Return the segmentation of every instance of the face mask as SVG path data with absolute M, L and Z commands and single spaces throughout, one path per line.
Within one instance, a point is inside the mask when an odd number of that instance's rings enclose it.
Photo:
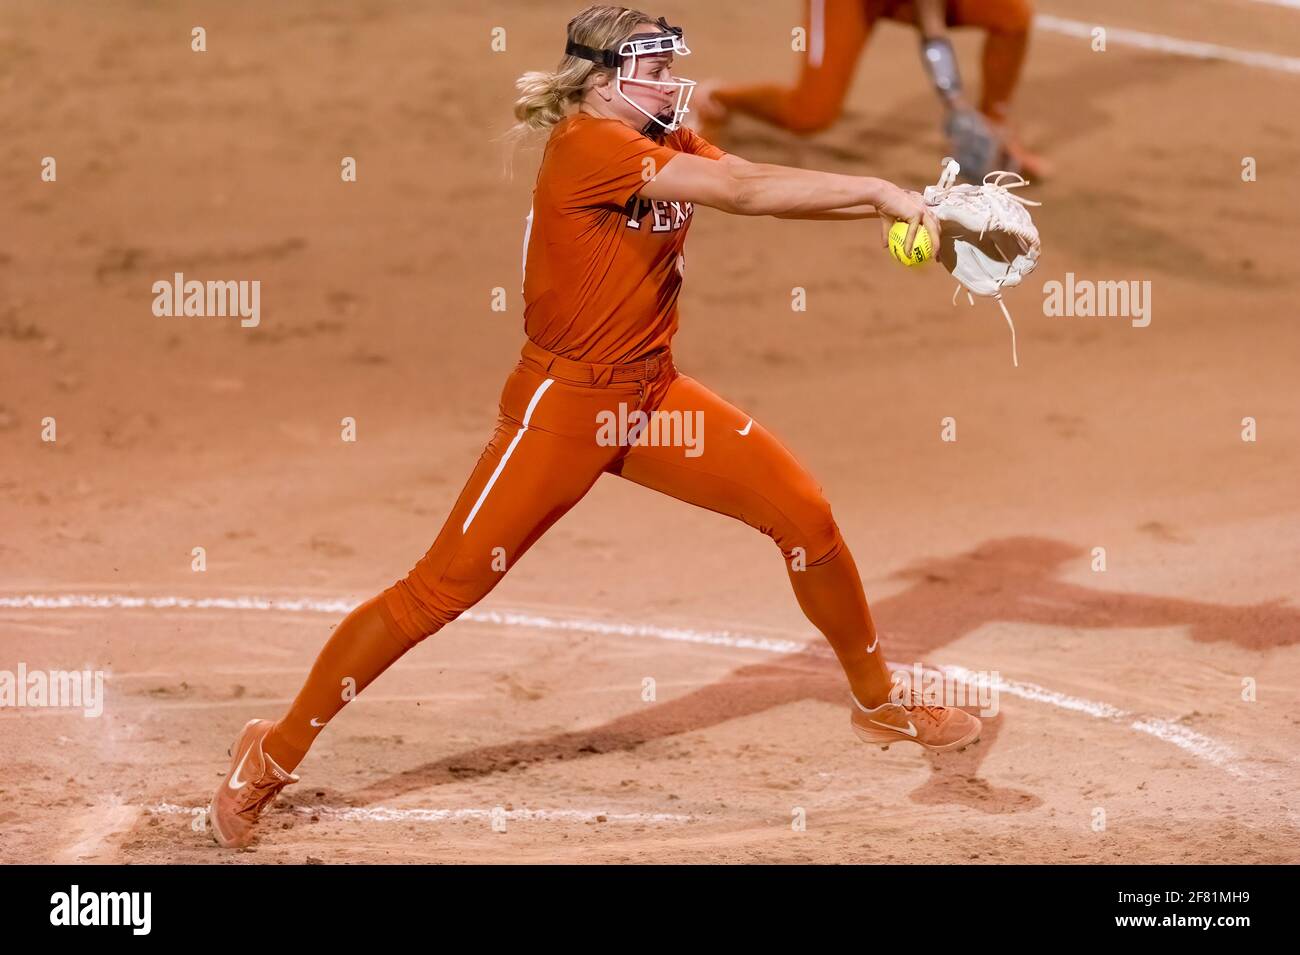
M 658 138 L 680 127 L 682 118 L 689 110 L 688 103 L 696 81 L 684 79 L 657 81 L 636 78 L 638 58 L 669 53 L 676 55 L 689 55 L 690 51 L 684 41 L 681 28 L 669 26 L 661 16 L 657 22 L 661 29 L 653 33 L 636 34 L 626 40 L 615 50 L 598 50 L 570 41 L 566 44 L 566 54 L 590 60 L 606 67 L 615 69 L 615 85 L 618 95 L 649 119 L 642 131 L 653 138 Z M 676 90 L 676 100 L 671 112 L 666 111 L 658 116 L 652 114 L 631 99 L 623 89 L 628 83 Z

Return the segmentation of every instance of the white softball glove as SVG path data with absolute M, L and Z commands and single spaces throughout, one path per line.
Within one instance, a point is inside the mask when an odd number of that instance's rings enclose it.
M 1016 173 L 1002 171 L 988 173 L 981 185 L 955 184 L 961 166 L 949 158 L 938 183 L 924 189 L 924 200 L 941 223 L 942 235 L 938 258 L 959 283 L 953 298 L 964 288 L 973 305 L 973 295 L 995 298 L 1011 330 L 1013 363 L 1018 367 L 1014 325 L 1002 297 L 1002 289 L 1017 286 L 1036 266 L 1041 247 L 1039 234 L 1026 207 L 1041 205 L 1008 191 L 1029 184 Z

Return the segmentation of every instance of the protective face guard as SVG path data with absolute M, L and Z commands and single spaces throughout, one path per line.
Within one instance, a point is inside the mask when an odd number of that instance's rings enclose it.
M 569 40 L 566 46 L 566 54 L 583 58 L 616 70 L 615 79 L 616 90 L 623 99 L 649 119 L 643 130 L 649 136 L 679 129 L 683 117 L 689 110 L 688 103 L 696 82 L 692 80 L 655 81 L 636 78 L 638 57 L 661 55 L 667 53 L 687 55 L 691 52 L 684 42 L 682 28 L 668 25 L 664 17 L 660 17 L 656 22 L 661 28 L 661 32 L 636 34 L 624 41 L 617 50 L 598 50 Z M 677 96 L 671 120 L 667 122 L 643 108 L 624 92 L 623 85 L 628 83 L 648 86 L 676 88 Z M 627 59 L 631 59 L 630 72 L 623 73 Z

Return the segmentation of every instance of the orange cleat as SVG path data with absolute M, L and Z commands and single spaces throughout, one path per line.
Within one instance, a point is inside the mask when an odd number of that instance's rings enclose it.
M 252 841 L 254 828 L 261 811 L 270 804 L 285 786 L 299 781 L 300 777 L 281 768 L 262 750 L 262 741 L 275 723 L 269 720 L 253 719 L 245 725 L 230 752 L 232 757 L 230 772 L 219 786 L 210 804 L 208 816 L 213 837 L 220 846 L 227 848 L 242 848 Z
M 912 691 L 910 703 L 887 702 L 875 708 L 866 708 L 853 697 L 854 706 L 851 712 L 851 726 L 856 735 L 866 742 L 879 745 L 885 750 L 894 742 L 913 742 L 932 752 L 959 751 L 978 740 L 983 725 L 978 718 L 957 708 L 922 704 L 920 692 Z

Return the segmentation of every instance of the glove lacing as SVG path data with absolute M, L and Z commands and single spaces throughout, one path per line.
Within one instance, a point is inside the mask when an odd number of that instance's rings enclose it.
M 948 160 L 936 186 L 926 190 L 926 200 L 940 201 L 939 193 L 944 193 L 941 201 L 952 203 L 955 199 L 967 205 L 979 205 L 986 214 L 979 236 L 980 241 L 991 227 L 1016 237 L 1025 252 L 1029 250 L 1028 237 L 1019 224 L 1007 220 L 999 215 L 998 201 L 1010 199 L 1024 206 L 1041 206 L 1040 202 L 1030 200 L 1009 190 L 1029 185 L 1028 181 L 1018 173 L 1006 170 L 992 171 L 986 174 L 982 185 L 954 185 L 960 168 L 956 161 Z M 1013 367 L 1018 367 L 1018 353 L 1015 327 L 1000 290 L 1013 268 L 1000 247 L 995 247 L 1008 269 L 999 277 L 984 270 L 985 277 L 996 285 L 997 290 L 992 296 L 999 306 L 1010 329 Z M 963 287 L 959 281 L 951 299 L 954 306 Z M 993 200 L 985 190 L 992 190 L 999 200 Z M 974 306 L 974 296 L 967 290 L 969 303 Z

